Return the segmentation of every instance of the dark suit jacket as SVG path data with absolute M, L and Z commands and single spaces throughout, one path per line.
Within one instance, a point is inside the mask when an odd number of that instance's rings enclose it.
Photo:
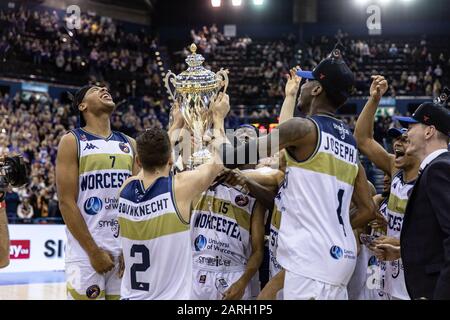
M 446 152 L 437 157 L 426 167 L 418 178 L 409 198 L 402 227 L 401 238 L 401 252 L 407 289 L 411 299 L 425 298 L 430 299 L 450 299 L 450 153 Z

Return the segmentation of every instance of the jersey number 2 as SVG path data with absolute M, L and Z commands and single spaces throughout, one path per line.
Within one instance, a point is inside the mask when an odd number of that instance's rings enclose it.
M 337 194 L 338 198 L 339 205 L 337 209 L 337 214 L 339 223 L 342 225 L 343 230 L 345 237 L 346 235 L 346 233 L 344 224 L 343 219 L 341 213 L 342 207 L 342 203 L 345 190 L 340 189 Z
M 131 288 L 134 290 L 149 291 L 149 283 L 141 282 L 137 282 L 136 272 L 145 272 L 150 266 L 150 254 L 148 248 L 144 245 L 133 245 L 131 248 L 130 256 L 134 258 L 136 253 L 141 253 L 142 259 L 142 263 L 136 263 L 131 266 Z

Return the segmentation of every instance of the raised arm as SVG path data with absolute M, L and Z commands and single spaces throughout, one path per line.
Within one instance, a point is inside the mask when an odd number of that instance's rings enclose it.
M 262 262 L 264 254 L 264 221 L 265 209 L 257 201 L 251 217 L 251 225 L 250 227 L 252 252 L 248 260 L 245 271 L 238 281 L 232 284 L 230 288 L 224 293 L 224 300 L 241 300 L 247 287 L 258 270 Z
M 175 176 L 175 194 L 177 206 L 184 220 L 189 222 L 190 218 L 192 201 L 197 198 L 210 187 L 217 176 L 224 168 L 220 155 L 223 144 L 230 144 L 225 135 L 224 124 L 224 119 L 230 110 L 229 99 L 228 95 L 221 94 L 217 100 L 213 104 L 211 108 L 213 120 L 214 132 L 213 140 L 210 144 L 211 147 L 212 157 L 207 163 L 200 166 L 194 170 L 180 173 Z
M 370 159 L 376 166 L 389 175 L 392 175 L 394 168 L 394 163 L 395 157 L 387 152 L 373 137 L 375 117 L 375 114 L 382 96 L 388 90 L 388 82 L 381 76 L 372 76 L 373 81 L 370 90 L 370 97 L 365 106 L 357 121 L 354 135 L 360 151 Z
M 370 188 L 365 171 L 362 165 L 359 163 L 359 168 L 355 183 L 355 185 L 352 200 L 358 209 L 356 214 L 351 217 L 351 224 L 353 229 L 364 227 L 371 221 L 377 218 L 376 209 L 375 205 L 373 201 Z
M 177 102 L 175 102 L 171 110 L 172 123 L 170 125 L 168 132 L 172 145 L 172 147 L 174 147 L 180 137 L 181 133 L 181 131 L 184 127 L 184 120 L 180 110 Z
M 301 82 L 301 78 L 296 75 L 298 68 L 294 68 L 290 70 L 290 74 L 286 76 L 288 80 L 285 87 L 285 97 L 280 113 L 279 125 L 285 122 L 288 120 L 293 118 L 296 105 L 295 103 L 297 95 Z
M 128 139 L 133 149 L 133 160 L 132 175 L 134 176 L 138 174 L 141 170 L 141 168 L 138 163 L 137 160 L 137 147 L 136 140 L 133 138 L 127 136 Z
M 293 147 L 295 148 L 316 145 L 318 137 L 315 124 L 310 119 L 304 118 L 292 118 L 282 124 L 270 134 L 258 139 L 251 140 L 247 143 L 236 148 L 234 148 L 229 145 L 224 146 L 223 155 L 225 166 L 230 169 L 235 169 L 240 164 L 256 164 L 257 160 L 264 157 L 272 156 L 277 152 L 286 148 Z M 236 160 L 239 159 L 241 163 Z
M 87 254 L 94 269 L 99 273 L 106 273 L 115 267 L 112 259 L 107 252 L 99 248 L 92 237 L 77 205 L 78 191 L 78 169 L 77 146 L 76 138 L 73 134 L 69 133 L 62 137 L 58 148 L 58 152 L 56 162 L 56 180 L 59 203 L 60 210 L 66 225 L 69 230 Z

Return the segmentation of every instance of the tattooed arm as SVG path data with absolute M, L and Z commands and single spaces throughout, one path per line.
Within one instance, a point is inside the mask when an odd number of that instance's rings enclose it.
M 310 120 L 306 118 L 292 118 L 282 124 L 268 135 L 260 138 L 252 140 L 248 143 L 233 149 L 230 145 L 224 147 L 223 155 L 225 166 L 228 168 L 233 169 L 238 166 L 237 159 L 243 159 L 237 155 L 245 155 L 244 163 L 239 164 L 254 164 L 259 158 L 272 156 L 277 152 L 286 148 L 292 149 L 303 148 L 310 148 L 316 145 L 318 137 L 315 124 Z

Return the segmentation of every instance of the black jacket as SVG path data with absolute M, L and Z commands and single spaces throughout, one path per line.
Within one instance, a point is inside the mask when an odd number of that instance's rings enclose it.
M 430 299 L 450 299 L 450 153 L 446 152 L 434 159 L 423 171 L 418 178 L 408 201 L 401 233 L 401 252 L 407 289 L 411 299 L 425 298 Z

